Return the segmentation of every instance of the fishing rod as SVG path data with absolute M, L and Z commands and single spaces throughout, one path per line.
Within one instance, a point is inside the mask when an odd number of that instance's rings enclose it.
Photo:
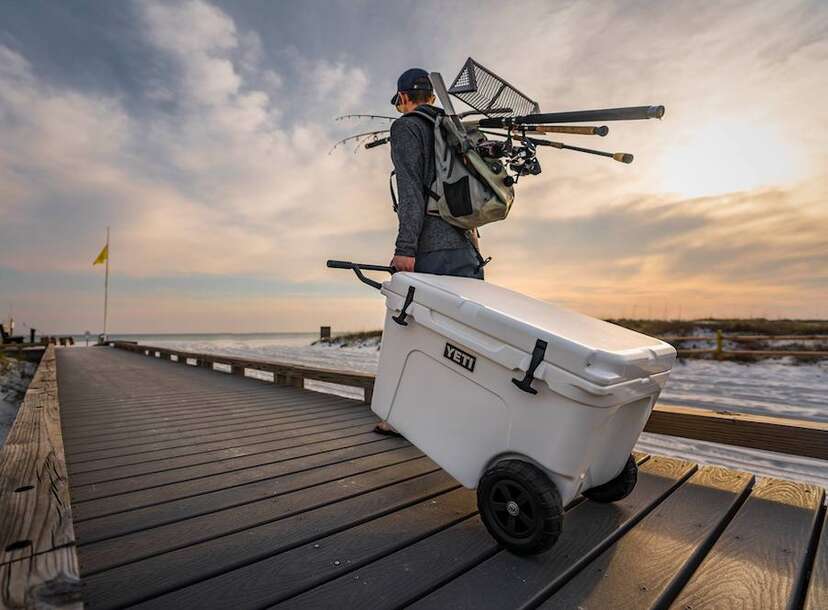
M 597 135 L 603 137 L 609 133 L 609 128 L 605 126 L 588 126 L 548 125 L 521 125 L 519 130 L 523 131 L 541 133 L 555 133 L 577 135 Z M 469 127 L 475 127 L 475 125 L 470 124 Z
M 341 145 L 343 145 L 350 141 L 355 140 L 358 142 L 363 139 L 373 136 L 376 142 L 379 135 L 382 134 L 389 133 L 390 129 L 386 129 L 382 130 L 377 130 L 365 132 L 347 137 L 340 140 L 335 143 L 328 153 L 329 155 Z M 385 139 L 386 141 L 390 140 L 390 137 Z
M 634 159 L 634 155 L 627 153 L 613 153 L 575 146 L 568 145 L 560 142 L 524 136 L 516 134 L 511 134 L 511 138 L 523 142 L 528 142 L 536 146 L 543 146 L 576 151 L 611 158 L 619 162 L 627 164 L 632 163 Z M 499 136 L 503 137 L 504 134 L 499 134 L 482 130 L 480 131 L 487 135 Z
M 554 123 L 593 122 L 629 120 L 661 119 L 666 111 L 664 106 L 643 106 L 553 113 L 533 114 L 511 117 L 492 117 L 481 119 L 476 123 L 482 128 L 506 128 L 522 125 L 538 125 Z

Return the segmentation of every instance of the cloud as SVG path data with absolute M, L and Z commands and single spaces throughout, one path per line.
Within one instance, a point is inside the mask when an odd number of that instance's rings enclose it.
M 387 197 L 388 149 L 352 155 L 347 150 L 327 155 L 333 141 L 368 126 L 333 122 L 333 116 L 353 110 L 385 110 L 396 73 L 408 63 L 441 69 L 448 80 L 470 54 L 540 100 L 545 111 L 657 103 L 668 105 L 666 120 L 612 125 L 609 137 L 573 143 L 636 153 L 636 162 L 629 166 L 569 151 L 543 151 L 543 175 L 521 181 L 511 219 L 483 230 L 485 249 L 496 258 L 487 271 L 493 281 L 592 311 L 628 308 L 630 300 L 681 298 L 701 309 L 718 299 L 729 308 L 749 307 L 750 301 L 784 303 L 793 311 L 811 312 L 826 301 L 825 250 L 828 150 L 819 126 L 828 122 L 825 84 L 814 78 L 826 64 L 828 11 L 815 4 L 636 5 L 621 2 L 481 4 L 472 11 L 445 12 L 439 3 L 418 4 L 415 10 L 385 5 L 369 20 L 342 17 L 349 5 L 309 6 L 315 48 L 293 25 L 298 19 L 289 5 L 273 5 L 254 13 L 240 4 L 220 8 L 203 0 L 175 3 L 151 1 L 129 4 L 131 30 L 106 40 L 133 58 L 132 89 L 59 80 L 29 48 L 0 32 L 0 265 L 50 286 L 50 273 L 89 274 L 106 225 L 113 225 L 113 274 L 133 287 L 128 311 L 140 317 L 140 291 L 164 290 L 164 303 L 173 308 L 175 285 L 194 318 L 211 317 L 209 299 L 231 299 L 204 286 L 212 281 L 239 296 L 222 311 L 257 317 L 278 300 L 251 287 L 254 281 L 292 299 L 319 299 L 320 286 L 340 296 L 357 294 L 352 277 L 324 269 L 326 257 L 385 262 L 392 249 L 396 222 Z M 2 292 L 31 305 L 32 289 L 14 291 L 5 281 Z M 68 310 L 80 321 L 85 301 L 74 293 Z M 396 28 L 403 22 L 411 44 L 402 49 Z M 97 31 L 111 27 L 88 16 Z M 325 36 L 341 42 L 325 48 Z

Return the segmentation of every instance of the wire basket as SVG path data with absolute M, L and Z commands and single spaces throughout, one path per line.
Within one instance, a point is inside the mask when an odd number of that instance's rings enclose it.
M 519 116 L 539 113 L 540 109 L 538 103 L 529 98 L 504 80 L 477 62 L 469 57 L 460 72 L 454 80 L 448 92 L 483 114 L 487 116 Z

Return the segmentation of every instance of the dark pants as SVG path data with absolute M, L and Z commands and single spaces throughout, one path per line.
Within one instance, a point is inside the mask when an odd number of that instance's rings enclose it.
M 415 272 L 427 273 L 439 275 L 446 275 L 473 278 L 483 280 L 484 274 L 480 258 L 475 249 L 470 245 L 464 248 L 441 250 L 418 254 L 415 261 Z

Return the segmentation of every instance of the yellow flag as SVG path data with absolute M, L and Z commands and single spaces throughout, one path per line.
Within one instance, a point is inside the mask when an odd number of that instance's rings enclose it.
M 108 245 L 105 245 L 96 259 L 94 260 L 93 265 L 101 264 L 108 260 Z

